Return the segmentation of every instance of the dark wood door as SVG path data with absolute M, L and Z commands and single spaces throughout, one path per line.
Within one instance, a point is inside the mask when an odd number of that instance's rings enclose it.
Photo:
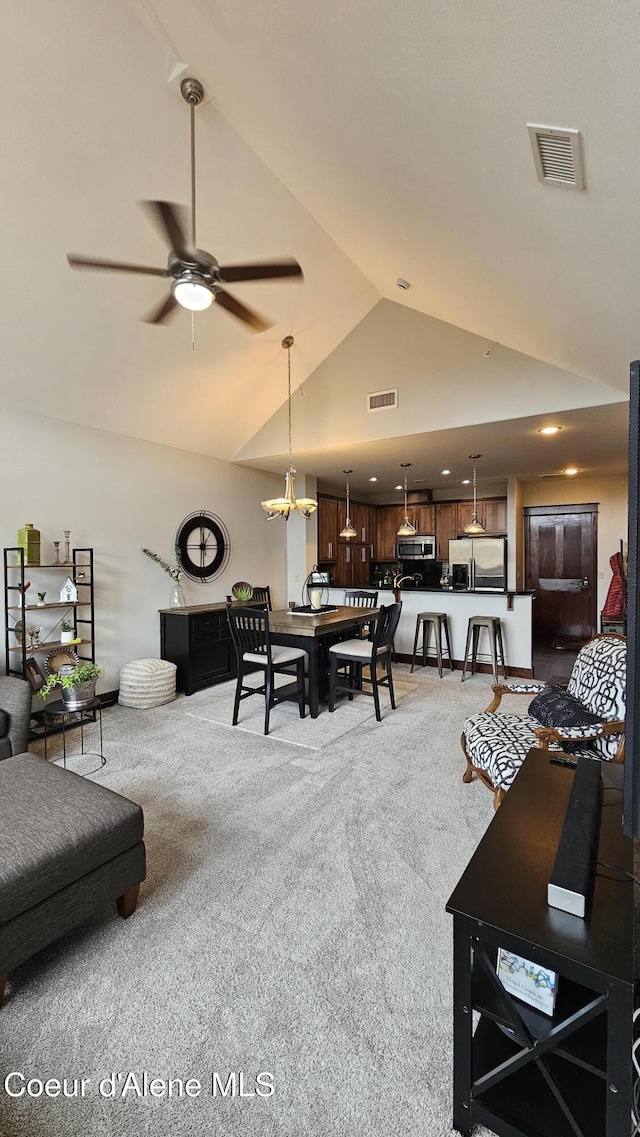
M 572 640 L 585 640 L 596 633 L 597 504 L 583 505 L 525 508 L 525 532 L 526 588 L 535 590 L 534 613 L 534 640 L 539 643 L 550 642 L 560 637 Z

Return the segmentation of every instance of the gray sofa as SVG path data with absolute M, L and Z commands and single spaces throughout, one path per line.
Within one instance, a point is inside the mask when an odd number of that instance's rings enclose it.
M 6 676 L 0 676 L 0 760 L 22 753 L 28 749 L 29 727 L 31 715 L 32 691 L 30 684 L 22 679 Z
M 26 752 L 0 760 L 0 1005 L 8 974 L 28 958 L 115 900 L 121 917 L 127 918 L 135 910 L 140 882 L 145 879 L 145 848 L 143 842 L 143 815 L 141 807 L 105 787 Z

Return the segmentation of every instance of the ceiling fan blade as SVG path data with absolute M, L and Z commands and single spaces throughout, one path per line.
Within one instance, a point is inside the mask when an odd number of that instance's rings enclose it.
M 144 316 L 140 319 L 150 324 L 159 324 L 164 323 L 179 304 L 170 292 L 169 295 L 153 308 Z
M 186 236 L 186 212 L 183 207 L 174 204 L 161 201 L 143 201 L 142 204 L 150 220 L 156 227 L 180 260 L 184 260 L 188 262 L 193 260 L 193 250 Z
M 220 274 L 223 280 L 228 283 L 239 281 L 289 277 L 303 277 L 301 266 L 292 258 L 287 258 L 270 262 L 256 262 L 252 264 L 245 264 L 225 266 L 220 266 Z
M 226 292 L 220 289 L 215 292 L 215 302 L 221 306 L 249 326 L 256 332 L 262 332 L 273 326 L 272 322 L 267 321 L 257 313 L 239 302 Z
M 108 270 L 135 273 L 147 274 L 166 277 L 170 274 L 166 268 L 158 268 L 104 259 L 98 259 L 75 254 L 67 254 L 67 261 L 73 269 Z

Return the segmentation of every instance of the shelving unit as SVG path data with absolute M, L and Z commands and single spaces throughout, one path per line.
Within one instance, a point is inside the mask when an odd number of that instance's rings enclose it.
M 546 890 L 572 785 L 573 771 L 549 764 L 549 753 L 532 749 L 446 907 L 454 917 L 454 1129 L 468 1137 L 477 1123 L 504 1137 L 616 1137 L 629 1131 L 632 1094 L 631 1055 L 635 985 L 633 958 L 633 886 L 628 874 L 633 871 L 632 842 L 621 833 L 621 767 L 602 762 L 604 796 L 596 860 L 617 867 L 617 871 L 597 870 L 586 920 L 547 906 Z M 551 1017 L 512 996 L 495 975 L 498 948 L 517 954 L 558 975 L 557 1000 Z
M 7 674 L 27 679 L 26 663 L 30 657 L 47 653 L 56 648 L 71 647 L 83 661 L 95 662 L 95 624 L 93 548 L 73 548 L 71 563 L 27 565 L 22 547 L 7 547 L 4 552 L 5 667 Z M 24 604 L 25 585 L 29 580 L 35 593 L 46 590 L 44 586 L 48 584 L 57 592 L 68 575 L 78 590 L 78 601 L 55 601 L 42 604 Z M 30 613 L 44 616 L 48 611 L 55 614 L 49 632 L 45 626 L 43 642 L 28 647 L 27 623 L 41 623 L 40 618 L 29 620 Z M 75 638 L 80 637 L 80 643 L 65 644 L 58 638 L 52 638 L 61 619 L 66 613 L 72 614 Z M 21 641 L 17 638 L 15 627 L 20 621 L 24 627 Z M 39 726 L 32 733 L 32 737 L 42 737 Z

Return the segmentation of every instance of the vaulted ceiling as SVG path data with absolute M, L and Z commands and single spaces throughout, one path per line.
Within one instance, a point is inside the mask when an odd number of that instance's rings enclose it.
M 311 375 L 383 297 L 604 386 L 603 402 L 625 398 L 629 360 L 639 354 L 640 138 L 638 131 L 640 14 L 635 1 L 507 4 L 502 0 L 409 0 L 393 5 L 383 0 L 274 0 L 259 5 L 252 0 L 114 0 L 102 5 L 73 0 L 3 3 L 1 220 L 4 271 L 1 402 L 27 410 L 223 457 L 234 457 L 283 404 L 282 336 L 296 337 L 296 382 Z M 191 348 L 191 316 L 182 310 L 168 327 L 150 327 L 137 319 L 162 296 L 165 282 L 149 277 L 72 273 L 65 260 L 68 250 L 161 265 L 167 252 L 135 202 L 145 198 L 189 201 L 188 112 L 174 80 L 183 68 L 200 76 L 210 100 L 197 112 L 198 243 L 224 263 L 294 254 L 303 266 L 306 281 L 238 285 L 233 293 L 275 321 L 272 330 L 254 337 L 226 313 L 215 308 L 195 317 L 195 350 Z M 526 123 L 578 128 L 583 137 L 587 190 L 577 192 L 537 182 Z M 408 292 L 395 287 L 399 275 L 412 284 Z

